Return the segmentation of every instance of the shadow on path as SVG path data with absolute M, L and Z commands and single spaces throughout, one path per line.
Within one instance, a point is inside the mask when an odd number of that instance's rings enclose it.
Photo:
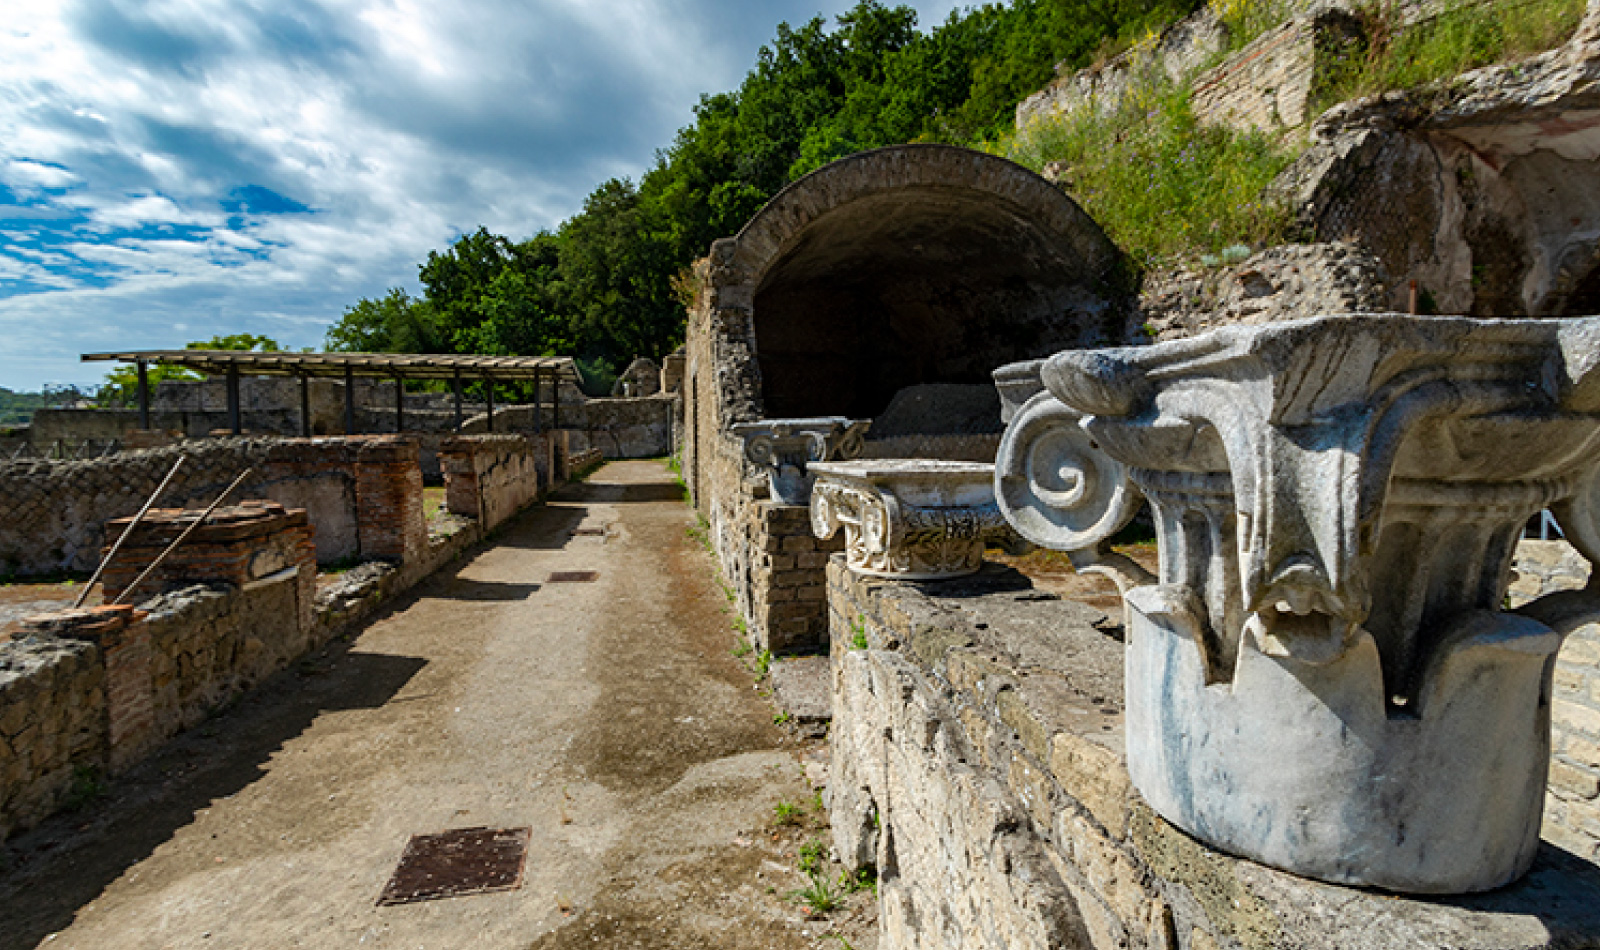
M 423 658 L 352 651 L 350 641 L 337 640 L 272 677 L 214 719 L 175 738 L 145 762 L 113 781 L 109 796 L 79 811 L 59 814 L 8 843 L 0 879 L 0 949 L 29 948 L 71 924 L 79 908 L 96 898 L 108 885 L 171 838 L 214 801 L 233 795 L 262 778 L 273 755 L 326 712 L 382 707 L 428 663 Z

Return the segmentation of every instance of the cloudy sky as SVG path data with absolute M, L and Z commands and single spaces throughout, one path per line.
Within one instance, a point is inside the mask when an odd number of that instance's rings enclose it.
M 79 363 L 78 353 L 112 349 L 175 347 L 220 333 L 264 333 L 289 346 L 321 346 L 324 329 L 353 301 L 398 285 L 417 291 L 416 266 L 427 252 L 480 225 L 518 239 L 570 216 L 593 187 L 610 176 L 637 177 L 691 115 L 699 95 L 735 87 L 780 22 L 835 15 L 854 4 L 847 0 L 64 0 L 9 4 L 0 24 L 0 387 L 32 391 L 47 383 L 94 383 L 106 366 Z M 924 28 L 945 20 L 956 0 L 910 0 Z

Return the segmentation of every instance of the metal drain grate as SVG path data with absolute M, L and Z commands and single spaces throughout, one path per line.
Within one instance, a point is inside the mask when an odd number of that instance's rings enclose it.
M 564 582 L 579 583 L 594 582 L 599 577 L 598 571 L 586 570 L 584 571 L 562 571 L 552 572 L 548 578 L 548 583 L 560 583 Z
M 602 527 L 585 527 L 583 528 L 575 528 L 569 533 L 573 536 L 604 536 L 607 530 Z
M 381 906 L 514 889 L 521 886 L 524 863 L 531 832 L 530 828 L 495 829 L 475 827 L 410 838 L 394 873 L 377 902 Z

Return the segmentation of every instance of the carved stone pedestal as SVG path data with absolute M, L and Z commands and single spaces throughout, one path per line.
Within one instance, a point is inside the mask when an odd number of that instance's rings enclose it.
M 1600 597 L 1588 590 L 1546 596 L 1513 613 L 1501 610 L 1515 543 L 1529 517 L 1549 506 L 1572 542 L 1592 561 L 1600 551 L 1600 319 L 1519 322 L 1358 314 L 1215 331 L 1193 339 L 1148 347 L 1069 352 L 997 373 L 1016 405 L 997 462 L 997 500 L 1021 535 L 1119 579 L 1127 610 L 1127 756 L 1134 785 L 1167 820 L 1219 848 L 1308 876 L 1412 892 L 1447 893 L 1493 889 L 1523 874 L 1536 850 L 1548 760 L 1551 667 L 1564 634 L 1593 616 Z M 1142 498 L 1151 505 L 1161 550 L 1160 577 L 1151 578 L 1102 552 L 1101 543 L 1130 519 Z
M 832 459 L 851 459 L 860 454 L 870 420 L 852 420 L 842 417 L 818 417 L 814 418 L 770 419 L 732 425 L 729 430 L 744 441 L 746 459 L 765 470 L 768 477 L 771 498 L 776 502 L 787 505 L 808 505 L 813 481 L 807 467 L 812 463 Z
M 813 531 L 820 538 L 832 537 L 841 527 L 845 528 L 847 565 L 857 573 L 911 580 L 944 579 L 972 574 L 980 568 L 986 540 L 1012 537 L 1010 530 L 994 501 L 992 464 L 918 459 L 817 463 L 810 467 L 817 480 L 810 499 Z

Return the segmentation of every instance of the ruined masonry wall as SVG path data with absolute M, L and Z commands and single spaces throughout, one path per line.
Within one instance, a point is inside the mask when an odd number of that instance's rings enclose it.
M 447 509 L 452 513 L 477 519 L 485 530 L 493 528 L 539 497 L 550 488 L 554 467 L 553 451 L 554 441 L 550 436 L 498 435 L 478 435 L 453 438 L 441 444 L 440 456 L 445 479 Z
M 833 715 L 828 803 L 836 850 L 848 867 L 872 866 L 879 873 L 880 948 L 1161 948 L 1167 950 L 1254 948 L 1413 950 L 1417 948 L 1600 947 L 1600 871 L 1546 848 L 1524 881 L 1488 894 L 1433 901 L 1317 883 L 1216 852 L 1166 824 L 1133 792 L 1124 763 L 1121 734 L 1121 651 L 1116 625 L 1092 608 L 1033 590 L 1021 576 L 992 565 L 970 580 L 920 585 L 853 576 L 837 556 L 828 567 Z
M 151 600 L 139 611 L 127 606 L 48 615 L 30 621 L 14 640 L 0 647 L 0 820 L 0 838 L 39 821 L 74 796 L 100 772 L 120 772 L 141 760 L 165 739 L 193 725 L 324 639 L 310 619 L 315 588 L 315 566 L 306 560 L 297 572 L 243 588 L 195 586 Z
M 138 612 L 130 607 L 78 611 L 37 618 L 13 640 L 0 645 L 0 839 L 34 824 L 81 793 L 99 772 L 127 769 L 176 732 L 192 726 L 297 657 L 361 622 L 484 537 L 486 522 L 446 516 L 413 537 L 413 523 L 420 525 L 421 485 L 416 473 L 416 448 L 379 443 L 369 457 L 365 478 L 382 502 L 370 505 L 369 514 L 385 512 L 394 522 L 384 532 L 406 558 L 397 562 L 370 561 L 344 574 L 319 593 L 306 528 L 293 518 L 299 568 L 235 585 L 192 586 L 146 602 Z M 515 466 L 495 463 L 522 457 L 522 477 L 531 484 L 533 468 L 522 447 L 508 448 L 504 441 L 518 437 L 493 437 L 472 447 L 486 462 L 490 516 L 507 517 L 516 498 L 538 494 L 531 485 L 512 486 Z
M 1553 755 L 1542 830 L 1544 838 L 1588 860 L 1600 863 L 1600 626 L 1586 625 L 1569 636 L 1556 659 L 1551 717 Z M 1511 603 L 1516 607 L 1544 593 L 1584 587 L 1591 571 L 1587 562 L 1566 541 L 1524 541 L 1518 547 L 1514 567 L 1517 577 L 1510 591 Z
M 361 436 L 296 440 L 246 438 L 206 440 L 85 461 L 28 460 L 0 465 L 0 576 L 93 570 L 107 541 L 103 525 L 110 520 L 135 514 L 183 452 L 190 457 L 158 504 L 164 507 L 205 507 L 248 465 L 256 469 L 229 499 L 258 498 L 305 510 L 316 529 L 317 558 L 324 563 L 353 557 L 401 559 L 416 555 L 425 544 L 418 445 L 413 439 L 393 436 Z
M 607 458 L 656 458 L 673 453 L 673 419 L 676 396 L 663 394 L 643 397 L 589 399 L 570 403 L 562 401 L 559 420 L 572 452 L 597 449 Z M 532 433 L 536 429 L 533 406 L 497 407 L 494 422 L 496 432 Z M 487 416 L 479 415 L 467 420 L 462 427 L 462 434 L 487 434 Z M 549 432 L 555 419 L 552 407 L 544 405 L 541 412 L 541 431 Z

